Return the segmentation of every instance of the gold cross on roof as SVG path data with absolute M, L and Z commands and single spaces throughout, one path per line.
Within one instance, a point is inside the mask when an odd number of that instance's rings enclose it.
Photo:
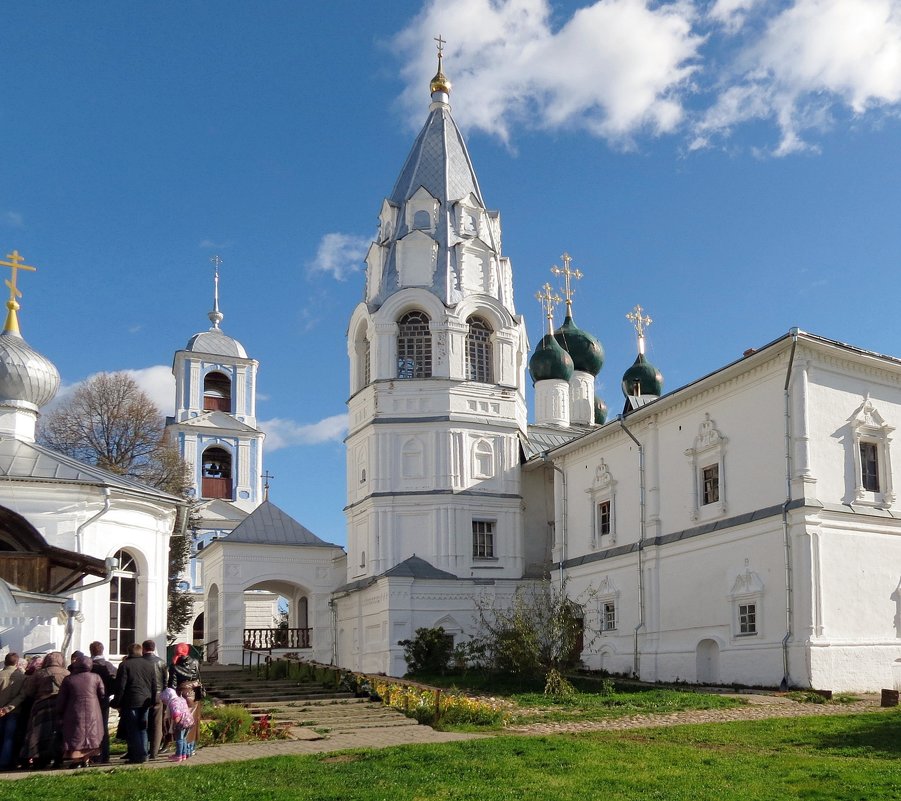
M 6 256 L 9 261 L 0 261 L 0 266 L 5 266 L 11 268 L 11 280 L 6 278 L 5 283 L 10 291 L 9 299 L 6 304 L 8 311 L 4 331 L 19 334 L 19 327 L 16 313 L 20 307 L 16 298 L 23 296 L 17 285 L 18 270 L 36 271 L 36 267 L 23 264 L 22 257 L 16 249 L 14 251 Z
M 541 305 L 548 322 L 548 333 L 553 333 L 553 314 L 555 306 L 561 302 L 561 298 L 553 290 L 549 283 L 545 283 L 541 290 L 535 296 Z
M 269 493 L 269 482 L 276 477 L 268 472 L 268 468 L 261 476 L 264 480 L 264 499 L 268 501 Z
M 555 265 L 551 268 L 551 272 L 555 275 L 564 275 L 564 295 L 566 300 L 567 310 L 567 314 L 571 316 L 572 301 L 575 291 L 571 285 L 571 279 L 581 279 L 584 275 L 579 269 L 571 269 L 572 257 L 565 251 L 561 256 L 564 266 L 565 267 L 561 268 Z
M 9 261 L 0 261 L 0 265 L 10 267 L 12 271 L 11 280 L 6 279 L 5 283 L 10 290 L 10 301 L 15 301 L 15 297 L 21 297 L 21 293 L 17 287 L 17 271 L 21 270 L 36 271 L 36 268 L 22 263 L 22 256 L 15 250 L 6 256 Z
M 645 328 L 650 325 L 653 321 L 649 316 L 641 314 L 645 310 L 639 305 L 637 305 L 631 313 L 627 313 L 626 318 L 632 322 L 637 332 L 639 339 L 643 339 Z
M 443 39 L 440 33 L 438 37 L 434 37 L 434 41 L 436 41 L 438 50 L 439 58 L 443 55 L 443 48 L 447 41 Z

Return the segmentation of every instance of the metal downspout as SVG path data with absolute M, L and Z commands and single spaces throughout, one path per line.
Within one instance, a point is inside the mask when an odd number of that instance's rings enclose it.
M 785 582 L 786 632 L 782 639 L 783 675 L 781 686 L 785 690 L 792 686 L 789 668 L 789 642 L 793 635 L 793 585 L 792 548 L 788 518 L 789 507 L 792 500 L 791 410 L 791 397 L 790 392 L 791 374 L 800 330 L 796 327 L 791 329 L 792 343 L 784 385 L 784 407 L 786 482 L 786 499 L 782 508 L 782 523 L 785 569 Z
M 626 425 L 622 416 L 618 416 L 618 421 L 621 427 L 637 446 L 639 457 L 639 497 L 640 507 L 638 553 L 638 604 L 639 620 L 633 631 L 633 671 L 636 677 L 640 679 L 640 665 L 639 632 L 645 625 L 645 607 L 643 569 L 643 553 L 645 538 L 645 518 L 646 514 L 645 503 L 645 477 L 644 448 Z
M 110 496 L 110 490 L 108 486 L 103 488 L 104 503 L 103 508 L 90 518 L 78 526 L 75 533 L 75 549 L 77 553 L 83 553 L 82 548 L 82 536 L 85 529 L 109 511 L 111 505 Z

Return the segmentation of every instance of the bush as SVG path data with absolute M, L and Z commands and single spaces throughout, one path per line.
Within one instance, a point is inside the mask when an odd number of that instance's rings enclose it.
M 404 654 L 409 673 L 434 673 L 443 674 L 447 671 L 453 652 L 453 638 L 447 634 L 442 627 L 417 629 L 413 640 L 402 640 L 398 644 L 404 647 Z
M 205 721 L 208 725 L 209 736 L 213 743 L 226 743 L 239 742 L 245 740 L 250 736 L 253 724 L 253 717 L 244 707 L 236 705 L 222 705 L 203 710 Z

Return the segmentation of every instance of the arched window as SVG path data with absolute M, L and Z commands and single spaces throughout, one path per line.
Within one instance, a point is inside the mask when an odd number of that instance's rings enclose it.
M 431 333 L 429 329 L 429 317 L 421 311 L 413 311 L 404 315 L 398 322 L 397 353 L 397 378 L 402 379 L 414 379 L 432 377 L 432 362 Z
M 121 550 L 114 554 L 119 563 L 118 571 L 110 583 L 110 611 L 109 654 L 114 655 L 123 654 L 129 646 L 136 641 L 138 568 L 134 557 L 125 550 Z
M 351 388 L 352 394 L 366 387 L 371 381 L 371 350 L 370 341 L 367 335 L 367 329 L 365 324 L 361 324 L 358 328 L 355 338 L 354 349 L 356 364 L 354 375 L 354 380 L 355 384 Z
M 494 476 L 494 453 L 491 444 L 485 441 L 480 441 L 475 446 L 473 450 L 473 467 L 474 477 L 479 478 L 490 478 Z
M 467 380 L 483 383 L 493 383 L 493 364 L 490 338 L 493 331 L 485 320 L 476 316 L 468 317 L 467 323 L 469 327 L 466 339 Z
M 221 372 L 210 372 L 204 378 L 204 401 L 203 406 L 204 410 L 215 410 L 227 412 L 231 412 L 231 380 Z
M 413 224 L 413 229 L 430 229 L 432 224 L 432 218 L 430 214 L 427 210 L 421 210 L 414 213 Z
M 232 458 L 230 453 L 221 447 L 213 446 L 204 451 L 202 461 L 202 498 L 215 498 L 233 500 L 232 475 Z

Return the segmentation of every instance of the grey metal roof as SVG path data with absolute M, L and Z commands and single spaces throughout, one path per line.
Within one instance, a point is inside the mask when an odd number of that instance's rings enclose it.
M 185 351 L 243 358 L 247 358 L 247 353 L 241 343 L 226 334 L 216 327 L 209 330 L 195 334 L 189 341 L 185 347 Z
M 587 429 L 575 427 L 565 430 L 551 430 L 534 426 L 528 426 L 528 438 L 521 438 L 522 447 L 527 461 L 539 455 L 569 442 L 585 433 Z
M 429 289 L 448 306 L 453 306 L 463 298 L 455 245 L 461 240 L 454 230 L 454 205 L 471 194 L 483 210 L 484 204 L 476 176 L 463 138 L 450 113 L 450 107 L 443 103 L 433 103 L 428 117 L 407 158 L 388 201 L 398 209 L 396 226 L 389 241 L 377 243 L 388 250 L 377 293 L 372 303 L 377 307 L 398 289 L 397 242 L 414 231 L 407 225 L 406 204 L 421 187 L 439 202 L 439 210 L 434 231 L 424 232 L 438 244 L 437 266 Z M 485 241 L 483 246 L 500 258 L 500 242 Z M 489 232 L 486 236 L 493 241 L 494 235 Z M 512 310 L 512 298 L 509 303 Z
M 279 545 L 304 546 L 341 547 L 319 538 L 270 501 L 266 500 L 252 512 L 224 539 L 226 543 L 241 543 Z
M 425 580 L 456 580 L 457 578 L 454 574 L 438 569 L 425 560 L 417 556 L 413 555 L 385 572 L 383 575 L 387 577 L 406 577 Z
M 37 443 L 8 437 L 0 439 L 0 477 L 13 479 L 102 486 L 154 497 L 163 501 L 183 503 L 183 499 L 134 480 L 79 461 Z
M 335 589 L 333 594 L 352 592 L 370 586 L 383 578 L 388 577 L 412 578 L 422 580 L 460 580 L 454 574 L 438 569 L 420 557 L 414 555 L 377 576 L 369 577 L 352 581 Z

